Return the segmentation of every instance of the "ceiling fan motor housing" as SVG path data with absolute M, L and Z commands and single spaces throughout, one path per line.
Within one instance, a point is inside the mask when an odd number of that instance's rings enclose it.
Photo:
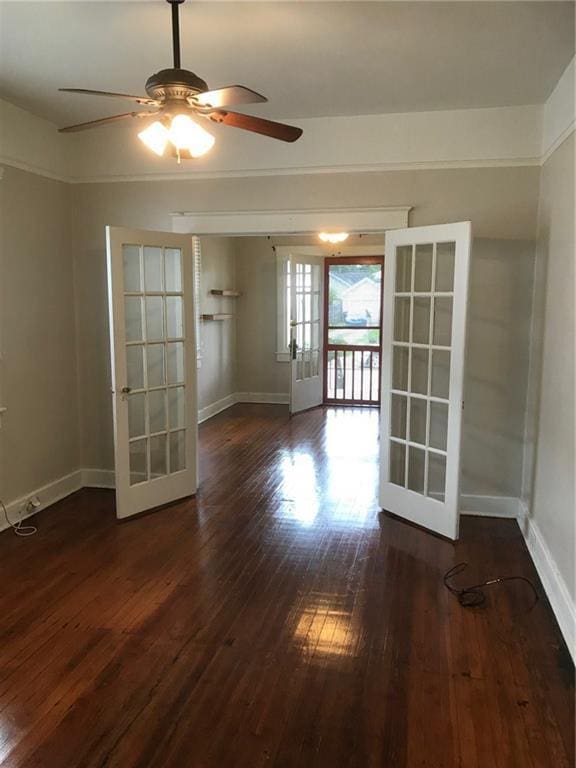
M 172 68 L 162 70 L 152 75 L 146 82 L 145 88 L 148 95 L 152 98 L 159 101 L 172 100 L 185 100 L 189 97 L 208 90 L 208 86 L 206 82 L 192 72 L 182 69 Z

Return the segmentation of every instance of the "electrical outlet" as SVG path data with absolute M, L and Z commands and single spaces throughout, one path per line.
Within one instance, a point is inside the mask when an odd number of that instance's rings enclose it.
M 32 513 L 42 505 L 38 497 L 39 496 L 33 496 L 26 502 L 25 507 L 25 511 L 28 513 Z

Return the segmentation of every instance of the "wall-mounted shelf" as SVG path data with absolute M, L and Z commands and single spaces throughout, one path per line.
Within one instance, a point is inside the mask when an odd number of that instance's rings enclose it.
M 230 289 L 211 289 L 210 293 L 215 296 L 232 297 L 240 297 L 242 294 L 238 291 Z
M 211 314 L 202 314 L 201 317 L 202 320 L 215 320 L 220 321 L 230 319 L 234 316 L 232 314 L 224 313 L 213 313 Z

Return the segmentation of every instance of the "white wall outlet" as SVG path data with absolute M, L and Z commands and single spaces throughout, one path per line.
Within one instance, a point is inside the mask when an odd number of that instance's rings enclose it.
M 33 512 L 41 506 L 40 499 L 36 496 L 32 496 L 26 503 L 25 507 L 25 511 L 29 513 Z

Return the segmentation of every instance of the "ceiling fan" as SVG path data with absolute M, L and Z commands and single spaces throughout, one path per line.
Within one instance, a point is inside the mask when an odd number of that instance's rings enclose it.
M 303 134 L 300 128 L 228 110 L 228 106 L 264 102 L 268 101 L 264 96 L 244 86 L 233 85 L 210 91 L 206 82 L 191 71 L 181 68 L 179 21 L 179 6 L 186 0 L 166 0 L 171 6 L 174 67 L 159 71 L 148 78 L 144 87 L 148 96 L 135 96 L 127 94 L 76 88 L 61 88 L 60 91 L 125 99 L 146 107 L 148 111 L 133 111 L 69 126 L 59 129 L 63 133 L 85 130 L 130 118 L 146 119 L 157 118 L 137 135 L 146 146 L 160 156 L 164 154 L 167 147 L 178 160 L 198 157 L 210 150 L 214 143 L 215 138 L 191 117 L 198 118 L 253 132 L 286 142 L 294 142 Z

